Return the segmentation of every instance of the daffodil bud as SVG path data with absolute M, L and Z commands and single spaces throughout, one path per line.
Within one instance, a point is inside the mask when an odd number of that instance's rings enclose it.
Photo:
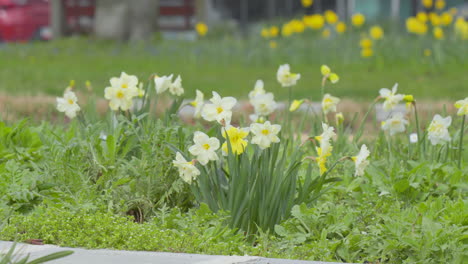
M 404 101 L 408 103 L 410 103 L 414 102 L 414 98 L 413 95 L 405 95 L 403 98 Z
M 331 73 L 328 78 L 330 81 L 330 82 L 334 84 L 338 82 L 339 80 L 339 76 L 335 73 Z
M 76 83 L 75 84 L 75 80 L 70 80 L 69 85 L 69 87 L 74 88 Z
M 293 100 L 289 109 L 290 112 L 294 112 L 295 111 L 303 104 L 304 100 L 304 99 L 300 100 Z
M 331 69 L 326 65 L 322 65 L 321 68 L 321 72 L 323 76 L 329 75 L 331 73 Z
M 344 119 L 344 117 L 342 113 L 340 112 L 335 115 L 336 123 L 340 125 L 341 124 L 343 123 Z
M 87 89 L 90 93 L 92 90 L 92 86 L 90 81 L 88 79 L 85 83 L 86 90 Z

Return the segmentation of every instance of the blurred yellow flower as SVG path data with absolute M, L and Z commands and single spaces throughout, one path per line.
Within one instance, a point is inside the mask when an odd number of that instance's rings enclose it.
M 454 105 L 457 109 L 459 109 L 457 113 L 458 116 L 464 116 L 462 115 L 468 116 L 468 97 L 463 100 L 461 100 L 457 101 Z
M 450 13 L 450 14 L 454 15 L 453 16 L 457 14 L 458 13 L 458 9 L 454 7 L 452 7 L 452 9 L 451 7 L 449 11 Z
M 272 37 L 277 37 L 279 33 L 279 28 L 276 26 L 271 26 L 269 29 L 269 36 Z
M 296 111 L 303 103 L 304 101 L 304 99 L 300 99 L 302 100 L 293 100 L 293 101 L 290 106 L 289 111 L 292 112 Z
M 361 51 L 361 56 L 365 58 L 373 56 L 373 52 L 372 48 L 363 48 Z
M 331 69 L 326 65 L 322 65 L 321 68 L 321 74 L 324 76 L 329 75 L 331 73 Z
M 303 22 L 299 20 L 295 20 L 297 19 L 290 21 L 290 24 L 292 28 L 295 33 L 300 33 L 304 32 L 305 28 L 305 26 Z
M 337 23 L 335 27 L 336 31 L 341 34 L 345 32 L 346 30 L 346 25 L 345 23 L 340 21 L 340 22 Z
M 247 129 L 239 128 L 237 128 L 232 126 L 224 130 L 223 128 L 222 135 L 224 138 L 229 140 L 232 153 L 239 155 L 244 152 L 245 149 L 247 145 L 247 141 L 243 139 L 246 138 L 249 133 Z M 227 155 L 229 149 L 228 146 L 227 141 L 223 143 L 222 148 L 223 154 Z
M 424 7 L 428 9 L 432 7 L 433 3 L 433 1 L 431 0 L 422 0 L 422 3 Z
M 455 31 L 455 33 L 462 39 L 468 39 L 468 22 L 463 19 L 465 18 L 461 17 L 458 17 L 454 25 Z
M 370 32 L 369 32 L 371 37 L 376 40 L 381 39 L 383 38 L 384 34 L 384 33 L 383 29 L 379 26 L 374 26 L 370 28 Z
M 287 23 L 282 26 L 282 28 L 281 33 L 283 37 L 288 37 L 294 33 L 293 29 L 289 23 Z
M 198 34 L 198 35 L 203 36 L 205 36 L 207 34 L 208 30 L 208 26 L 204 23 L 202 22 L 200 22 L 196 24 L 195 28 Z
M 324 39 L 328 39 L 330 37 L 331 33 L 329 29 L 327 28 L 322 31 L 322 36 Z
M 427 33 L 428 28 L 426 24 L 421 22 L 417 18 L 413 17 L 409 17 L 406 21 L 406 27 L 408 32 L 416 34 L 423 35 Z
M 330 10 L 326 10 L 324 13 L 325 18 L 328 24 L 336 24 L 334 23 L 338 22 L 338 16 L 334 11 Z
M 441 14 L 440 18 L 441 22 L 442 25 L 446 26 L 450 25 L 453 21 L 453 16 L 448 12 L 443 12 L 445 13 Z
M 313 2 L 313 0 L 301 0 L 302 6 L 306 8 L 308 8 L 308 7 L 312 6 Z
M 338 124 L 342 124 L 344 120 L 344 116 L 343 116 L 342 112 L 338 112 L 340 113 L 336 113 L 335 118 L 335 122 Z
M 76 84 L 75 80 L 70 80 L 69 82 L 69 86 L 70 88 L 74 88 Z
M 425 23 L 427 22 L 428 18 L 428 17 L 427 13 L 423 12 L 418 12 L 416 16 L 416 17 L 420 22 Z
M 430 13 L 429 14 L 429 18 L 431 22 L 432 25 L 435 26 L 439 26 L 441 23 L 441 19 L 437 13 L 432 12 Z
M 326 65 L 322 65 L 320 69 L 321 71 L 322 76 L 327 79 L 332 83 L 334 84 L 338 82 L 339 80 L 339 76 L 335 73 L 331 72 L 331 69 Z
M 319 14 L 315 14 L 313 15 L 304 16 L 303 18 L 303 21 L 306 26 L 316 30 L 320 29 L 324 26 L 325 20 L 323 16 Z
M 360 40 L 360 44 L 361 48 L 366 49 L 368 49 L 372 47 L 372 43 L 373 44 L 371 39 L 366 37 Z
M 444 9 L 446 4 L 444 0 L 436 0 L 435 4 L 435 8 L 439 10 L 440 10 Z
M 428 57 L 432 55 L 432 51 L 429 49 L 425 49 L 424 52 L 424 56 Z
M 269 43 L 269 47 L 272 49 L 276 49 L 277 47 L 277 42 L 273 40 L 272 39 Z
M 365 22 L 365 16 L 363 14 L 357 13 L 352 16 L 352 24 L 356 27 L 361 27 Z
M 267 28 L 263 28 L 261 31 L 261 36 L 264 38 L 269 38 L 270 34 L 269 36 L 269 30 Z
M 439 40 L 444 38 L 444 33 L 441 27 L 434 27 L 433 32 L 434 39 L 435 38 Z

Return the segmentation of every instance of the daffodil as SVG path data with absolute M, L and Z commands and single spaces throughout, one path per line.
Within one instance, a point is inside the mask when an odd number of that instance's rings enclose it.
M 194 115 L 195 118 L 199 118 L 201 117 L 201 113 L 204 105 L 204 95 L 201 91 L 197 90 L 196 91 L 196 96 L 194 100 L 190 102 L 190 106 L 191 105 L 195 108 Z
M 257 80 L 254 86 L 254 88 L 250 93 L 249 91 L 249 96 L 248 94 L 250 100 L 254 100 L 253 99 L 255 96 L 265 94 L 266 92 L 264 88 L 264 82 L 261 80 Z
M 194 144 L 189 148 L 189 152 L 193 155 L 197 157 L 197 161 L 201 163 L 199 164 L 206 165 L 210 161 L 215 161 L 219 159 L 217 153 L 216 155 L 216 150 L 218 150 L 220 146 L 219 140 L 215 137 L 209 137 L 204 132 L 196 131 L 193 138 Z
M 434 27 L 433 32 L 434 38 L 438 39 L 439 40 L 444 38 L 444 33 L 441 27 Z
M 300 100 L 293 100 L 293 101 L 290 106 L 289 111 L 292 112 L 296 111 L 303 103 L 304 101 L 304 99 Z
M 428 57 L 432 55 L 432 53 L 431 49 L 425 49 L 423 53 L 424 53 L 424 56 Z
M 248 129 L 244 128 L 238 128 L 231 126 L 224 128 L 221 135 L 226 139 L 229 140 L 231 150 L 233 154 L 239 155 L 243 153 L 248 143 L 245 139 L 249 133 Z M 222 146 L 222 150 L 224 155 L 228 155 L 228 151 L 229 149 L 227 140 L 226 142 L 224 142 Z
M 464 116 L 462 115 L 468 116 L 468 97 L 463 100 L 460 100 L 456 102 L 454 106 L 458 109 L 457 115 L 460 116 Z
M 277 143 L 281 141 L 277 135 L 280 131 L 281 130 L 281 126 L 276 124 L 271 125 L 270 121 L 267 121 L 262 124 L 257 123 L 251 124 L 250 129 L 250 130 L 254 136 L 252 138 L 251 143 L 253 144 L 257 144 L 261 149 L 265 149 L 270 147 L 272 142 L 273 143 Z
M 277 48 L 277 42 L 273 40 L 269 41 L 269 46 L 272 50 L 273 49 Z
M 302 6 L 306 8 L 308 8 L 308 7 L 312 6 L 313 2 L 313 0 L 301 0 Z
M 323 77 L 330 81 L 330 82 L 334 84 L 338 82 L 339 80 L 339 76 L 335 73 L 331 72 L 331 69 L 326 65 L 322 65 L 321 68 L 321 72 Z
M 446 26 L 450 25 L 453 21 L 453 15 L 448 12 L 444 12 L 446 13 L 443 13 L 440 17 L 442 25 Z
M 440 10 L 444 9 L 444 8 L 446 4 L 447 3 L 443 0 L 436 0 L 435 4 L 435 8 L 438 10 Z
M 208 121 L 216 121 L 221 124 L 226 125 L 230 124 L 231 119 L 232 115 L 232 109 L 237 102 L 237 100 L 233 97 L 226 97 L 222 98 L 217 92 L 213 92 L 213 97 L 210 99 L 211 103 L 207 104 L 203 107 L 202 114 L 201 114 L 204 119 Z
M 326 164 L 327 158 L 332 155 L 330 154 L 332 153 L 331 138 L 335 135 L 334 130 L 334 128 L 329 126 L 325 123 L 322 123 L 323 133 L 319 136 L 315 137 L 315 139 L 319 141 L 319 147 L 315 147 L 318 155 L 316 159 L 316 161 L 319 167 L 321 175 L 327 171 Z
M 174 81 L 174 82 L 170 84 L 169 88 L 168 88 L 170 93 L 173 95 L 177 96 L 181 96 L 184 92 L 184 90 L 182 86 L 182 80 L 179 74 L 178 76 Z
M 361 51 L 361 56 L 365 58 L 367 58 L 373 56 L 373 49 L 371 48 L 363 48 Z
M 274 95 L 271 93 L 267 93 L 263 94 L 260 94 L 254 97 L 251 101 L 251 102 L 254 107 L 255 113 L 260 116 L 267 116 L 271 114 L 276 109 L 277 105 L 277 104 L 274 100 Z
M 352 24 L 356 27 L 361 27 L 365 22 L 365 16 L 363 14 L 357 13 L 358 14 L 354 14 L 351 19 L 352 20 Z
M 172 74 L 168 76 L 155 76 L 154 79 L 155 87 L 157 95 L 158 94 L 160 94 L 168 90 L 172 83 L 173 74 Z
M 269 28 L 263 28 L 261 31 L 260 35 L 264 38 L 268 38 L 270 37 L 270 33 L 268 29 Z
M 340 33 L 341 34 L 345 32 L 346 30 L 346 25 L 345 23 L 340 21 L 340 22 L 337 23 L 335 27 L 336 32 Z
M 450 126 L 452 120 L 450 116 L 443 118 L 440 115 L 436 114 L 433 119 L 429 126 L 428 131 L 428 137 L 432 144 L 433 145 L 442 144 L 451 140 L 451 139 L 450 135 L 448 131 L 448 127 Z
M 372 40 L 369 38 L 365 37 L 361 39 L 359 44 L 361 45 L 359 46 L 363 49 L 371 48 L 373 43 L 372 44 Z
M 201 22 L 200 22 L 195 25 L 195 28 L 199 36 L 204 36 L 206 35 L 208 31 L 208 27 L 205 23 Z
M 433 12 L 429 13 L 429 19 L 431 23 L 434 27 L 439 26 L 442 22 L 440 17 L 437 13 Z
M 423 12 L 418 12 L 416 15 L 416 17 L 420 22 L 425 23 L 427 22 L 428 18 L 428 17 L 427 13 Z
M 336 113 L 335 118 L 335 122 L 338 124 L 342 124 L 344 121 L 344 116 L 342 112 L 338 112 L 340 113 Z
M 411 133 L 409 137 L 410 144 L 411 143 L 417 143 L 418 141 L 418 137 L 417 133 Z
M 122 72 L 120 76 L 121 77 L 112 77 L 110 80 L 111 87 L 120 88 L 128 90 L 127 92 L 132 95 L 132 97 L 138 96 L 138 86 L 139 82 L 137 77 L 133 75 L 129 75 L 124 72 Z
M 384 33 L 383 29 L 379 26 L 374 26 L 370 28 L 369 34 L 374 40 L 378 40 L 383 38 L 384 34 Z
M 322 36 L 324 39 L 328 39 L 330 37 L 331 33 L 330 29 L 326 28 L 322 31 Z
M 64 94 L 63 98 L 56 98 L 57 106 L 57 110 L 60 112 L 64 112 L 67 117 L 71 119 L 75 117 L 76 117 L 77 112 L 80 111 L 80 107 L 77 103 L 78 99 L 74 92 L 72 91 L 66 91 Z
M 429 9 L 431 8 L 433 4 L 433 0 L 422 0 L 422 3 L 425 8 Z
M 276 26 L 271 26 L 268 30 L 270 38 L 271 37 L 277 37 L 279 33 L 279 28 Z
M 389 131 L 390 136 L 394 136 L 393 135 L 398 133 L 403 132 L 407 129 L 405 126 L 409 123 L 405 118 L 404 120 L 403 114 L 398 112 L 398 113 L 393 114 L 391 118 L 390 118 L 385 121 L 383 121 L 381 126 L 384 131 Z
M 422 22 L 418 19 L 414 17 L 409 17 L 406 21 L 406 27 L 408 32 L 420 35 L 423 35 L 427 33 L 428 27 L 425 23 L 426 22 Z
M 358 156 L 353 156 L 352 159 L 354 161 L 355 165 L 355 176 L 360 176 L 364 175 L 364 172 L 365 168 L 369 165 L 369 161 L 367 159 L 370 154 L 370 153 L 366 145 L 364 143 L 361 147 L 360 152 L 356 155 Z
M 324 25 L 325 23 L 325 19 L 322 15 L 318 14 L 314 14 L 312 15 L 308 15 L 303 17 L 303 22 L 305 25 L 306 26 L 311 28 L 315 30 L 321 29 Z
M 195 166 L 193 161 L 189 161 L 185 160 L 185 159 L 180 152 L 176 152 L 176 158 L 173 162 L 174 166 L 178 168 L 179 174 L 183 181 L 184 181 L 189 184 L 191 184 L 193 180 L 194 180 L 200 175 L 200 171 Z
M 334 11 L 330 10 L 326 10 L 324 13 L 325 18 L 328 24 L 335 24 L 338 20 L 339 19 L 337 14 Z
M 325 114 L 326 114 L 332 111 L 335 112 L 336 112 L 336 108 L 338 103 L 340 102 L 340 99 L 329 94 L 325 94 L 322 101 L 322 109 Z
M 456 35 L 462 39 L 468 39 L 468 22 L 465 21 L 463 17 L 458 17 L 455 23 L 454 22 L 454 27 Z
M 120 109 L 123 111 L 127 111 L 128 110 L 132 107 L 133 103 L 134 93 L 132 93 L 130 89 L 119 87 L 106 87 L 104 93 L 105 91 L 105 98 L 110 101 L 109 102 L 109 107 L 114 111 L 116 111 Z
M 403 100 L 404 96 L 405 95 L 399 94 L 397 94 L 398 84 L 399 83 L 395 83 L 391 91 L 387 88 L 381 88 L 379 92 L 381 97 L 385 99 L 385 100 L 383 104 L 383 109 L 387 111 L 389 111 L 395 107 L 399 102 Z
M 280 84 L 284 87 L 288 87 L 296 85 L 297 81 L 300 79 L 301 75 L 297 73 L 291 73 L 289 64 L 284 64 L 279 67 L 277 73 L 277 79 Z

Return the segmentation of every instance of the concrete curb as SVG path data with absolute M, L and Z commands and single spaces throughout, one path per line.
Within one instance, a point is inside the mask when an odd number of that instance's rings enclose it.
M 31 260 L 56 252 L 64 250 L 71 250 L 75 252 L 71 255 L 48 263 L 55 264 L 78 264 L 87 263 L 91 264 L 95 263 L 104 264 L 193 264 L 325 264 L 330 262 L 299 261 L 295 260 L 275 259 L 270 259 L 252 256 L 222 256 L 176 253 L 149 252 L 139 251 L 127 251 L 100 249 L 94 250 L 90 250 L 78 248 L 68 248 L 51 245 L 33 245 L 18 243 L 16 247 L 16 256 L 23 257 L 29 254 Z M 0 241 L 0 254 L 7 252 L 14 242 Z

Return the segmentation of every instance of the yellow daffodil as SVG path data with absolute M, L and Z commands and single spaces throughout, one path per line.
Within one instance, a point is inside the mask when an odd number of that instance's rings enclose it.
M 313 2 L 313 0 L 301 0 L 302 6 L 306 8 L 308 8 L 308 7 L 312 6 Z
M 331 72 L 331 69 L 326 65 L 322 65 L 320 70 L 323 77 L 330 81 L 330 82 L 334 84 L 338 82 L 339 80 L 339 76 L 335 73 Z
M 415 17 L 411 17 L 406 20 L 406 27 L 408 32 L 415 34 L 422 35 L 426 34 L 428 29 L 427 25 L 416 18 Z
M 314 138 L 319 142 L 319 147 L 315 147 L 318 155 L 316 159 L 316 161 L 319 167 L 321 176 L 322 175 L 327 171 L 326 163 L 327 159 L 327 157 L 331 156 L 332 150 L 331 139 L 335 136 L 334 129 L 334 128 L 329 126 L 325 123 L 322 123 L 322 127 L 323 131 L 321 135 Z
M 323 35 L 321 36 L 325 39 L 328 39 L 330 37 L 331 33 L 330 29 L 327 28 L 323 30 L 321 35 Z
M 352 21 L 353 26 L 357 27 L 361 27 L 365 22 L 365 16 L 363 14 L 357 13 L 358 14 L 354 14 L 351 19 Z
M 69 87 L 74 88 L 76 84 L 75 80 L 70 80 L 69 85 Z
M 225 131 L 223 128 L 222 135 L 224 138 L 229 140 L 231 149 L 233 154 L 239 155 L 243 153 L 248 143 L 245 139 L 249 133 L 248 129 L 238 128 L 231 126 L 225 129 Z M 225 142 L 222 146 L 222 150 L 224 155 L 227 155 L 229 150 L 227 142 Z
M 342 112 L 338 112 L 340 113 L 336 113 L 335 118 L 335 122 L 339 125 L 343 123 L 344 121 L 344 116 Z
M 74 92 L 72 91 L 66 91 L 64 94 L 63 98 L 56 98 L 57 106 L 57 110 L 60 112 L 64 112 L 67 117 L 71 119 L 75 117 L 76 117 L 76 113 L 80 111 L 80 107 L 77 103 L 78 99 Z
M 447 3 L 443 0 L 436 0 L 435 4 L 435 8 L 438 10 L 441 10 L 445 8 L 446 4 Z
M 287 37 L 291 36 L 294 32 L 294 30 L 290 24 L 288 23 L 287 23 L 282 26 L 281 33 L 283 37 Z
M 433 30 L 433 34 L 434 38 L 438 39 L 439 40 L 443 39 L 444 37 L 444 33 L 441 27 L 435 27 Z
M 454 105 L 458 110 L 457 115 L 461 116 L 466 115 L 464 116 L 468 116 L 468 97 L 463 100 L 461 100 L 457 101 Z
M 90 93 L 93 89 L 92 88 L 92 85 L 90 81 L 88 79 L 85 83 L 86 90 L 87 89 Z
M 428 17 L 427 13 L 423 12 L 418 12 L 416 16 L 416 17 L 420 22 L 425 23 L 427 22 L 428 18 Z
M 441 24 L 445 26 L 446 26 L 450 25 L 453 21 L 453 17 L 450 13 L 446 12 L 445 12 L 440 16 Z
M 368 49 L 372 47 L 372 43 L 373 44 L 371 39 L 366 37 L 365 37 L 360 40 L 360 47 L 363 49 Z
M 295 20 L 297 19 L 290 21 L 290 24 L 292 28 L 295 33 L 300 33 L 304 32 L 305 28 L 305 26 L 303 22 L 299 20 Z
M 373 26 L 372 28 L 371 26 L 369 33 L 371 37 L 375 40 L 383 39 L 384 33 L 383 29 L 379 26 Z
M 322 15 L 318 14 L 313 14 L 315 15 L 308 15 L 303 17 L 303 21 L 305 25 L 306 26 L 311 28 L 315 30 L 321 29 L 324 25 L 325 23 L 325 19 Z
M 365 48 L 361 50 L 361 56 L 365 58 L 367 58 L 373 56 L 373 49 L 371 48 Z
M 336 32 L 340 33 L 341 34 L 345 32 L 346 30 L 346 25 L 345 23 L 340 21 L 340 22 L 337 23 L 335 27 Z
M 440 16 L 436 13 L 435 12 L 431 12 L 430 14 L 429 12 L 429 19 L 431 22 L 432 26 L 439 26 L 441 24 L 441 20 Z
M 465 21 L 463 17 L 459 17 L 454 24 L 455 31 L 456 35 L 462 39 L 468 39 L 468 22 Z
M 324 13 L 325 18 L 328 24 L 335 24 L 338 20 L 339 19 L 337 14 L 334 11 L 330 10 L 326 10 Z
M 321 74 L 324 76 L 329 75 L 331 73 L 331 69 L 326 65 L 322 65 L 321 68 Z
M 268 29 L 267 28 L 263 28 L 261 31 L 261 36 L 264 38 L 268 38 L 270 37 L 270 33 Z
M 208 31 L 208 27 L 205 23 L 201 22 L 200 22 L 195 25 L 195 28 L 199 36 L 204 36 L 206 35 Z
M 279 33 L 279 28 L 276 26 L 271 26 L 269 29 L 269 37 L 277 37 Z
M 431 0 L 422 0 L 422 3 L 425 8 L 430 9 L 432 7 L 433 3 L 433 1 Z
M 305 100 L 303 99 L 301 100 L 293 100 L 293 101 L 290 106 L 289 109 L 290 112 L 294 112 L 295 111 L 303 104 Z

